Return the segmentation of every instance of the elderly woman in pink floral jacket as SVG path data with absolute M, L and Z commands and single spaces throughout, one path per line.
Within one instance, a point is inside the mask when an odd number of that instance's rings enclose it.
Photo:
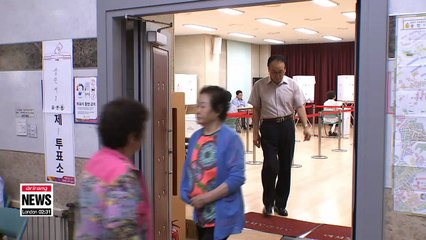
M 148 113 L 143 105 L 132 100 L 121 99 L 113 101 L 106 105 L 101 116 L 99 126 L 99 135 L 105 147 L 100 150 L 89 160 L 85 163 L 82 176 L 79 182 L 79 199 L 80 215 L 76 232 L 76 239 L 139 239 L 148 240 L 152 239 L 150 211 L 147 189 L 142 175 L 134 166 L 130 159 L 134 153 L 140 148 Z

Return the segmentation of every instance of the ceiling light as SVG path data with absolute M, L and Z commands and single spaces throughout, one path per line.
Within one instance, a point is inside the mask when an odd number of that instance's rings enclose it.
M 200 25 L 188 24 L 184 24 L 183 26 L 185 27 L 194 29 L 204 31 L 215 31 L 218 29 L 214 28 L 208 27 Z
M 286 25 L 286 23 L 279 21 L 267 18 L 258 18 L 255 20 L 264 24 L 272 25 L 273 26 L 281 27 Z
M 266 42 L 277 44 L 284 44 L 284 41 L 277 40 L 273 39 L 262 39 Z
M 240 15 L 244 13 L 244 12 L 239 10 L 228 8 L 224 8 L 220 9 L 217 9 L 217 11 L 227 14 L 232 15 Z
M 342 16 L 343 15 L 351 19 L 355 20 L 356 18 L 356 12 L 342 12 Z
M 323 38 L 334 41 L 339 41 L 344 40 L 342 38 L 334 36 L 328 35 L 324 36 L 323 37 Z
M 234 32 L 233 33 L 229 33 L 229 35 L 243 38 L 254 38 L 255 36 L 247 34 L 240 33 Z
M 336 7 L 338 4 L 332 1 L 328 0 L 312 0 L 312 2 L 324 7 Z
M 319 32 L 310 29 L 302 28 L 294 28 L 294 30 L 302 33 L 309 34 L 316 34 Z

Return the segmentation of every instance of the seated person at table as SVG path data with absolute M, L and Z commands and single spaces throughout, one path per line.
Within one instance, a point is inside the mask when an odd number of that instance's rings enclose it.
M 237 123 L 238 119 L 234 118 L 226 118 L 225 120 L 225 124 L 229 126 L 230 128 L 234 129 L 238 132 L 240 133 L 241 132 L 241 128 L 239 125 L 239 123 Z M 234 113 L 238 112 L 238 110 L 237 106 L 236 106 L 231 103 L 232 95 L 229 91 L 226 91 L 227 97 L 229 102 L 230 102 L 228 111 L 226 112 L 229 113 Z
M 343 103 L 339 101 L 336 101 L 336 95 L 334 91 L 328 91 L 327 94 L 327 101 L 324 102 L 324 111 L 338 111 L 339 108 L 334 108 L 337 106 L 342 107 Z M 327 122 L 331 122 L 335 124 L 330 124 L 330 128 L 329 133 L 328 131 L 329 136 L 338 136 L 337 130 L 336 126 L 338 126 L 338 121 L 339 121 L 337 117 L 327 117 Z M 325 107 L 327 106 L 330 106 L 330 108 Z
M 247 104 L 245 100 L 243 100 L 243 92 L 241 90 L 237 90 L 236 92 L 236 96 L 232 101 L 231 103 L 238 108 L 247 107 Z M 242 129 L 246 129 L 246 122 L 244 118 L 242 119 L 240 119 L 240 125 L 244 128 Z

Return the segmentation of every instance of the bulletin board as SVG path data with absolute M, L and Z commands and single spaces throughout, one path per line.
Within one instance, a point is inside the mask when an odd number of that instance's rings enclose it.
M 198 89 L 197 88 L 198 82 L 197 75 L 193 74 L 175 74 L 174 85 L 174 92 L 184 92 L 185 94 L 185 105 L 195 105 L 197 102 Z

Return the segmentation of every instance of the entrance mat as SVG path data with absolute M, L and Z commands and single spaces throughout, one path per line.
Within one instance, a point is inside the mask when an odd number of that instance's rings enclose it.
M 352 230 L 350 227 L 339 226 L 335 225 L 322 224 L 322 225 L 315 229 L 309 234 L 305 237 L 308 238 L 326 240 L 333 240 L 338 239 L 347 240 L 351 240 Z
M 277 235 L 293 236 L 293 237 L 301 235 L 308 232 L 318 226 L 320 224 L 315 223 L 297 220 L 284 217 L 270 216 L 266 217 L 260 213 L 250 212 L 245 214 L 245 223 L 244 227 L 247 228 L 268 233 L 279 234 Z

